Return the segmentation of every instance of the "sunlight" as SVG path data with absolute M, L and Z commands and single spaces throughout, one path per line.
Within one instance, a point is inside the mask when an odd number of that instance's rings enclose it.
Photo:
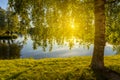
M 70 22 L 71 24 L 71 28 L 75 28 L 74 20 L 73 18 Z
M 73 22 L 71 25 L 72 29 L 73 28 L 75 27 Z

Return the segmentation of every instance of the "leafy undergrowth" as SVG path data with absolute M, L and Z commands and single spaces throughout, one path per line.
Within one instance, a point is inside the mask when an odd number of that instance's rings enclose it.
M 96 80 L 93 71 L 89 68 L 90 60 L 91 62 L 91 57 L 75 57 L 71 58 L 50 58 L 37 60 L 31 59 L 24 59 L 8 60 L 0 60 L 0 80 Z M 114 71 L 120 72 L 120 56 L 109 56 L 105 57 L 105 65 L 111 69 L 116 70 Z

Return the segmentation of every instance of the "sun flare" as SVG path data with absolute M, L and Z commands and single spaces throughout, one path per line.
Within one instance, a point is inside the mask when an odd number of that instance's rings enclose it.
M 74 20 L 75 19 L 71 20 L 71 28 L 74 28 L 75 27 Z
M 75 27 L 73 22 L 71 25 L 72 29 L 73 28 Z

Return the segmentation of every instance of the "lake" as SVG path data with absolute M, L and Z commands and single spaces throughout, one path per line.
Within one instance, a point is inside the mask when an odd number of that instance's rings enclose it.
M 0 58 L 2 59 L 6 59 L 23 58 L 32 58 L 36 59 L 45 58 L 50 58 L 65 57 L 82 56 L 88 56 L 92 55 L 93 51 L 93 49 L 94 45 L 92 44 L 87 45 L 87 43 L 81 44 L 78 42 L 80 41 L 74 38 L 69 39 L 66 41 L 65 39 L 64 42 L 62 44 L 58 43 L 55 39 L 51 40 L 51 43 L 48 39 L 46 42 L 47 43 L 43 42 L 41 43 L 43 44 L 38 43 L 38 44 L 33 40 L 32 40 L 30 35 L 25 36 L 27 37 L 21 36 L 20 35 L 17 39 L 11 40 L 0 40 L 1 45 L 0 48 Z M 113 45 L 106 43 L 105 50 L 105 55 L 114 55 L 118 52 L 115 50 L 113 50 Z M 38 45 L 39 44 L 41 45 Z

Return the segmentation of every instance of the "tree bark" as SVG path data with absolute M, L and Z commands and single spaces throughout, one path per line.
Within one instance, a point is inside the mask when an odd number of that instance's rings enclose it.
M 94 49 L 92 58 L 91 67 L 94 69 L 103 69 L 104 67 L 104 54 L 105 40 L 105 0 L 94 0 L 94 8 L 95 22 L 95 32 L 94 45 Z

